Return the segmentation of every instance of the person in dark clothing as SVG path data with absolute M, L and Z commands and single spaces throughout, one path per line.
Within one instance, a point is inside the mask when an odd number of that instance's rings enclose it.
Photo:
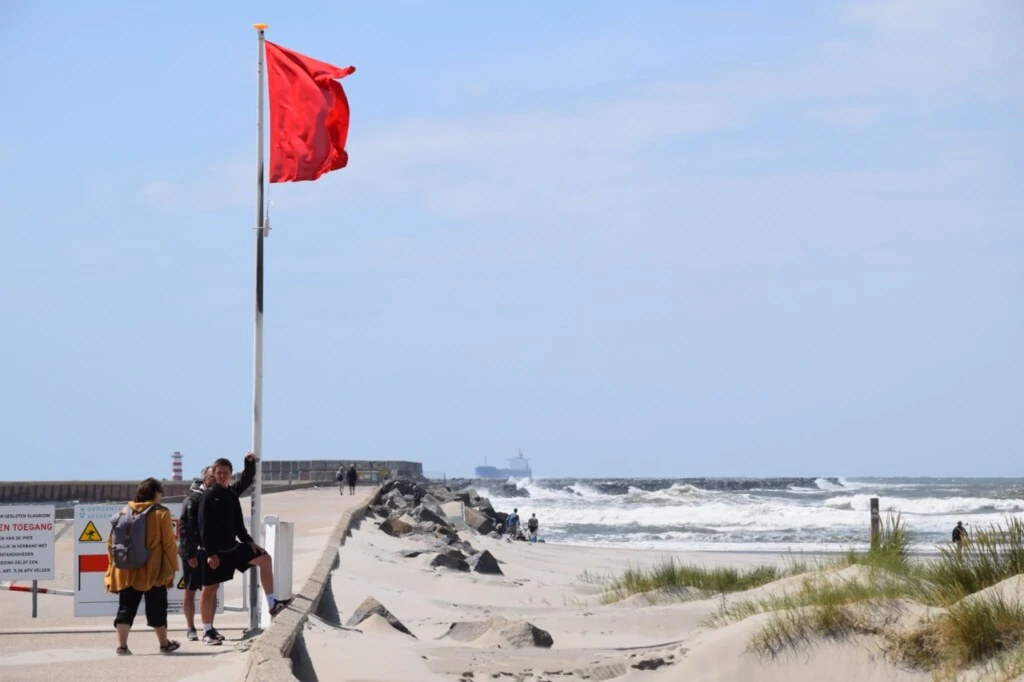
M 350 466 L 350 467 L 346 475 L 346 479 L 349 487 L 350 495 L 354 495 L 356 483 L 358 479 L 358 475 L 354 464 Z
M 519 529 L 520 523 L 520 519 L 517 508 L 515 508 L 512 514 L 507 515 L 506 523 L 508 538 L 509 539 L 514 541 L 519 539 L 520 534 Z
M 535 514 L 531 514 L 531 518 L 528 520 L 527 525 L 530 540 L 535 542 L 537 540 L 537 536 L 539 528 L 539 520 L 537 519 Z
M 182 578 L 184 583 L 183 610 L 187 624 L 187 640 L 198 641 L 198 634 L 194 624 L 195 606 L 195 593 L 202 588 L 202 568 L 200 567 L 198 554 L 201 541 L 198 518 L 198 504 L 205 491 L 213 487 L 215 483 L 212 466 L 204 468 L 201 479 L 195 479 L 183 504 L 178 528 L 179 540 L 179 556 L 183 559 Z M 245 457 L 244 469 L 238 481 L 229 487 L 239 496 L 247 490 L 254 480 L 256 471 L 254 454 L 250 451 Z
M 958 555 L 961 552 L 963 545 L 967 539 L 967 532 L 962 521 L 958 521 L 952 532 L 952 540 L 955 544 Z
M 274 592 L 272 560 L 268 553 L 254 542 L 245 525 L 238 496 L 231 487 L 232 465 L 228 459 L 218 459 L 213 466 L 215 485 L 204 493 L 199 502 L 198 520 L 201 543 L 200 552 L 202 571 L 201 613 L 204 631 L 203 642 L 209 645 L 220 645 L 224 638 L 213 628 L 213 618 L 216 606 L 216 593 L 220 583 L 232 580 L 236 571 L 243 572 L 254 566 L 259 567 L 260 581 L 266 596 L 271 617 L 275 616 L 287 607 L 291 600 L 278 601 Z

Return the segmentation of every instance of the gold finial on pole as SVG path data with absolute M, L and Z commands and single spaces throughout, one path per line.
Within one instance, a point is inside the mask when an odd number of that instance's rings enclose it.
M 254 29 L 261 31 L 262 31 L 268 28 L 268 24 L 264 23 L 256 23 L 252 25 Z

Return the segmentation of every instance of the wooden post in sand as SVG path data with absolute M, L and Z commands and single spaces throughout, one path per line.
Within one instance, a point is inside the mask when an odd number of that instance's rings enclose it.
M 871 518 L 870 522 L 871 542 L 871 546 L 872 550 L 877 549 L 879 543 L 881 532 L 881 523 L 879 509 L 879 498 L 874 497 L 870 499 L 870 510 Z

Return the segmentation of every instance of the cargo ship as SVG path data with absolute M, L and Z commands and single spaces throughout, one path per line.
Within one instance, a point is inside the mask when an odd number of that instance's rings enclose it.
M 475 477 L 481 479 L 489 479 L 528 478 L 532 477 L 532 471 L 529 465 L 529 459 L 524 457 L 520 449 L 518 456 L 510 459 L 508 468 L 500 468 L 493 466 L 487 465 L 486 460 L 484 465 L 475 467 Z

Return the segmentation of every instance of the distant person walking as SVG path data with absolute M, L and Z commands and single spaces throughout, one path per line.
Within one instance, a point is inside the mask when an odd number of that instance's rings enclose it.
M 531 542 L 536 542 L 539 528 L 539 521 L 534 513 L 528 521 L 527 526 L 529 533 L 529 538 Z
M 112 528 L 108 540 L 108 566 L 105 578 L 105 591 L 118 594 L 118 608 L 114 623 L 117 633 L 117 655 L 132 655 L 126 643 L 141 602 L 145 597 L 145 610 L 147 625 L 152 628 L 158 640 L 160 653 L 171 653 L 180 648 L 180 644 L 167 636 L 167 589 L 173 586 L 178 563 L 171 512 L 160 504 L 164 490 L 162 484 L 154 478 L 147 478 L 139 484 L 134 499 L 112 519 Z
M 346 471 L 343 465 L 338 470 L 336 474 L 336 482 L 339 488 L 339 494 L 344 495 L 344 488 L 346 476 Z
M 358 478 L 358 474 L 354 464 L 350 466 L 350 467 L 346 475 L 346 479 L 349 487 L 350 496 L 355 494 L 355 489 Z
M 519 539 L 519 535 L 520 519 L 517 508 L 514 508 L 513 513 L 509 514 L 506 520 L 506 525 L 509 539 L 514 540 Z
M 967 531 L 962 521 L 958 521 L 952 532 L 952 541 L 956 545 L 956 549 L 958 556 L 961 552 L 964 544 L 967 540 Z

